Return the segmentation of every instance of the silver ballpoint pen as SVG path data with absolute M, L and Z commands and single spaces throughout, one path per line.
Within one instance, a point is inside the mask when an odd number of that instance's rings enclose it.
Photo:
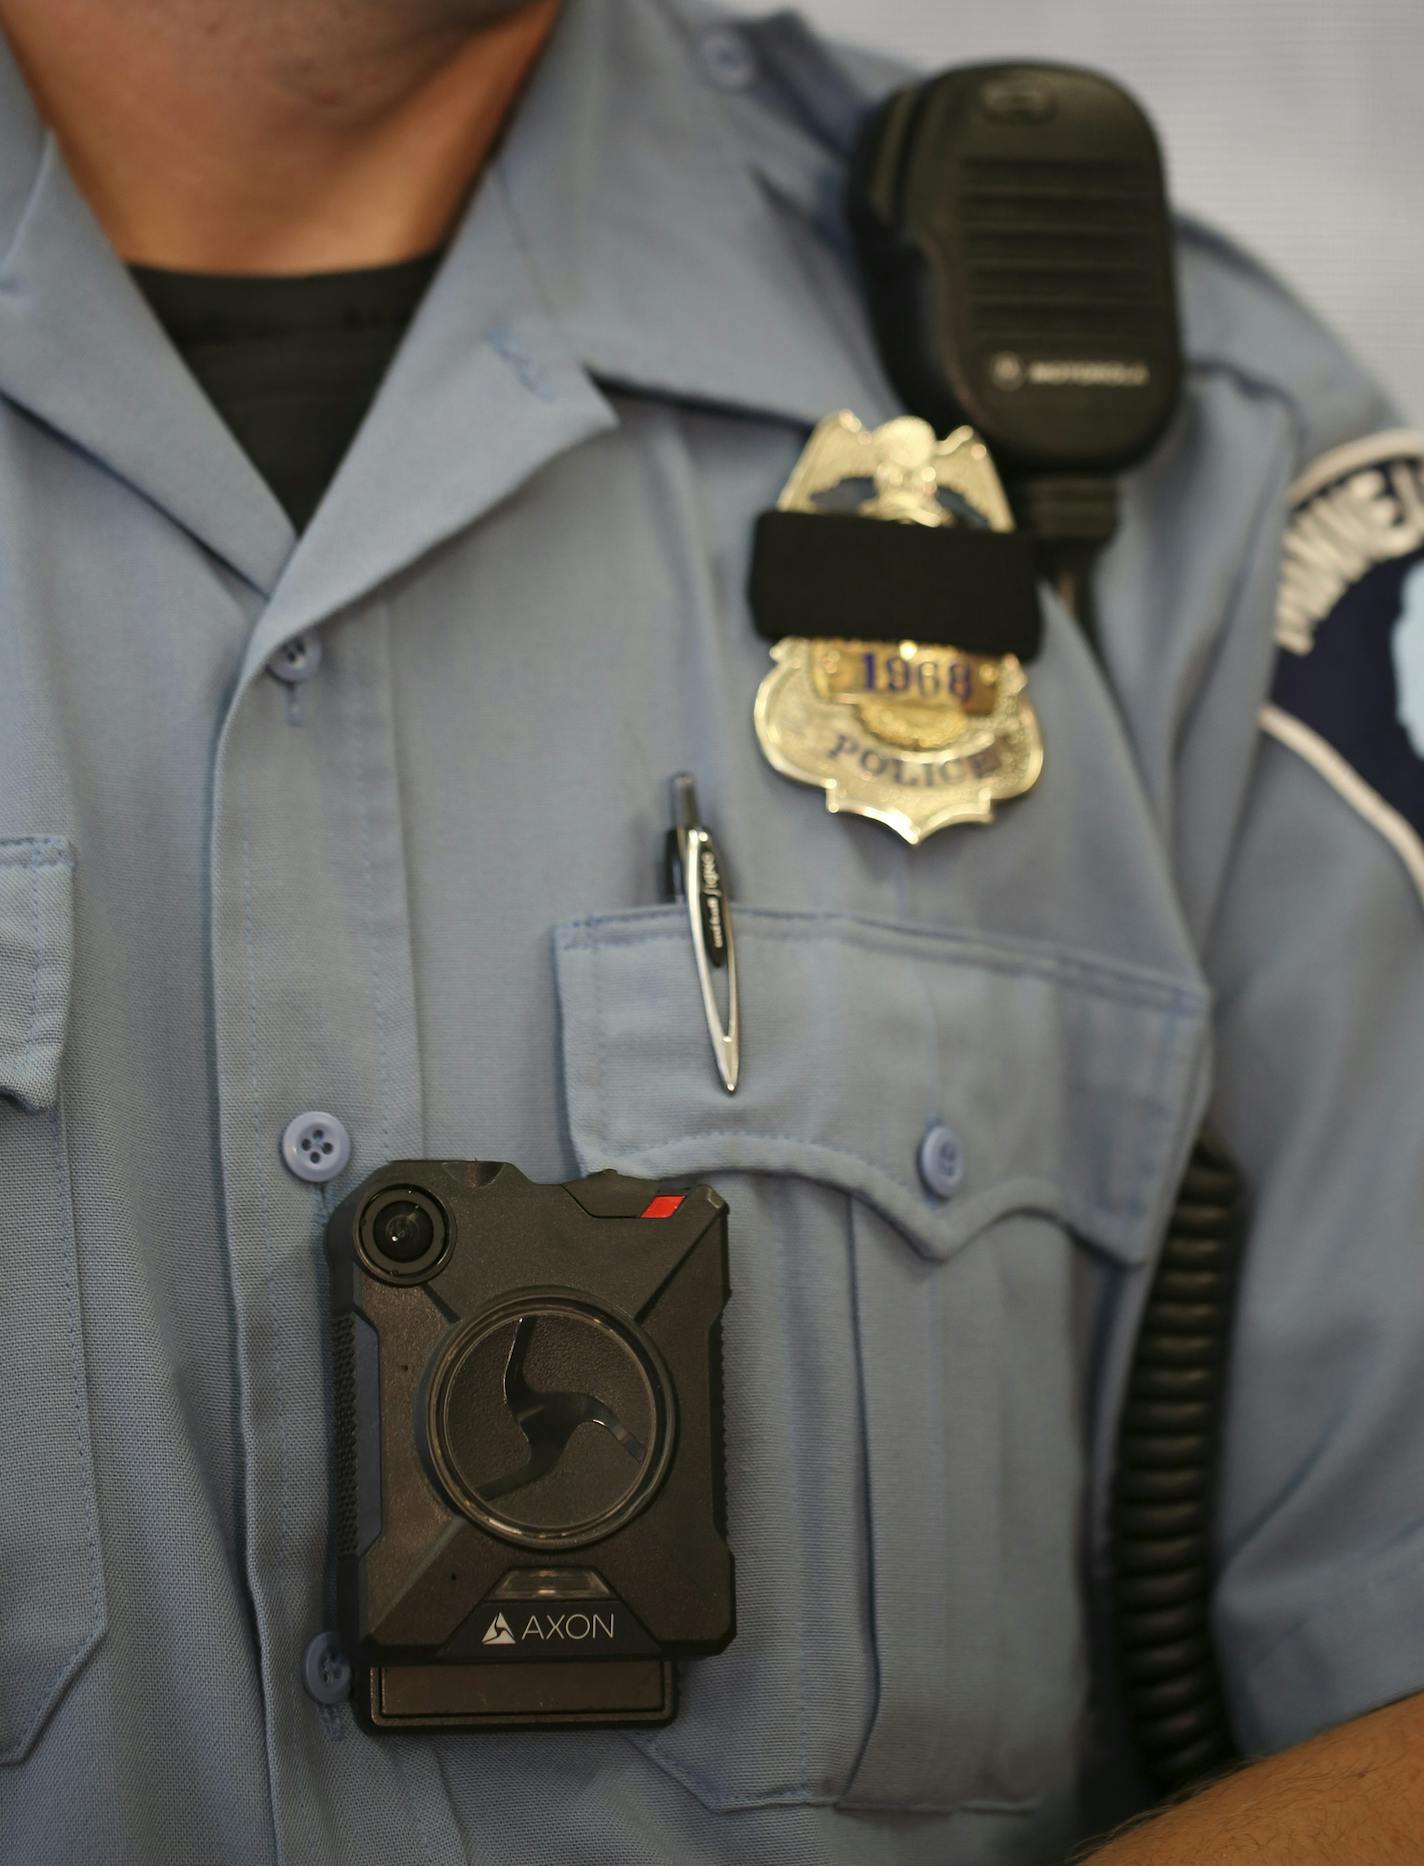
M 718 1075 L 729 1094 L 736 1091 L 740 1070 L 740 1018 L 736 959 L 732 921 L 720 862 L 710 833 L 701 822 L 693 778 L 686 772 L 673 777 L 673 826 L 668 835 L 668 876 L 671 893 L 686 902 L 701 996 Z M 716 973 L 725 973 L 725 1019 L 715 985 Z

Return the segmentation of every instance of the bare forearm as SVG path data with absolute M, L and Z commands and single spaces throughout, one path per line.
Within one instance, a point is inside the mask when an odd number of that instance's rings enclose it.
M 1344 1725 L 1238 1772 L 1182 1805 L 1130 1831 L 1091 1855 L 1090 1866 L 1257 1866 L 1415 1866 L 1424 1855 L 1424 1696 L 1416 1696 Z

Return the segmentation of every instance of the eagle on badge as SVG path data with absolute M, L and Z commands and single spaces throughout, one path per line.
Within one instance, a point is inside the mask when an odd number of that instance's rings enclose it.
M 903 415 L 869 431 L 852 412 L 842 410 L 822 420 L 815 429 L 778 501 L 778 509 L 815 512 L 826 494 L 857 482 L 870 482 L 873 494 L 852 509 L 863 517 L 936 526 L 955 521 L 989 525 L 993 530 L 1013 529 L 1012 511 L 987 450 L 970 426 L 962 426 L 940 441 L 928 421 Z

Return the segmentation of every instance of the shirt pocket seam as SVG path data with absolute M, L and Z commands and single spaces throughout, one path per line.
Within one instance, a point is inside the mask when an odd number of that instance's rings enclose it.
M 10 1744 L 0 1749 L 0 1767 L 22 1763 L 50 1715 L 106 1635 L 108 1624 L 97 1515 L 97 1498 L 83 1348 L 78 1272 L 63 1110 L 58 1106 L 43 1113 L 49 1131 L 52 1162 L 59 1190 L 58 1201 L 68 1214 L 68 1248 L 61 1253 L 65 1295 L 65 1337 L 68 1353 L 69 1391 L 74 1423 L 74 1442 L 85 1465 L 86 1481 L 83 1487 L 86 1521 L 83 1551 L 90 1618 L 90 1631 L 40 1691 L 34 1709 Z
M 51 1448 L 47 1458 L 15 1480 L 41 1504 L 50 1485 L 72 1495 L 75 1517 L 59 1580 L 61 1601 L 69 1582 L 82 1601 L 81 1624 L 64 1631 L 25 1677 L 8 1658 L 0 1630 L 0 1709 L 8 1702 L 15 1719 L 0 1747 L 0 1767 L 23 1762 L 52 1712 L 107 1633 L 107 1617 L 88 1393 L 65 1100 L 61 1074 L 72 992 L 74 854 L 62 837 L 0 839 L 0 978 L 8 966 L 13 988 L 0 991 L 0 1118 L 16 1148 L 10 1217 L 20 1242 L 27 1208 L 42 1246 L 49 1232 L 49 1261 L 36 1283 L 52 1282 L 54 1307 L 48 1319 L 55 1359 L 36 1376 L 43 1384 L 34 1423 L 48 1396 L 52 1431 L 33 1430 L 31 1436 Z M 30 1564 L 53 1573 L 54 1554 L 38 1544 L 15 1543 L 22 1575 Z M 48 1621 L 54 1592 L 13 1609 Z M 27 1289 L 23 1260 L 18 1259 L 20 1297 Z M 29 1179 L 32 1204 L 26 1208 L 23 1179 Z
M 750 1117 L 733 1126 L 686 1126 L 650 1144 L 616 1131 L 609 1117 L 620 1101 L 608 1091 L 607 1045 L 612 1025 L 604 1000 L 605 966 L 594 963 L 591 984 L 595 1026 L 596 1137 L 604 1152 L 655 1166 L 686 1144 L 730 1143 L 726 1169 L 818 1177 L 811 1165 L 840 1158 L 853 1170 L 830 1178 L 843 1192 L 864 1199 L 874 1183 L 890 1188 L 893 1197 L 867 1200 L 902 1229 L 909 1245 L 928 1260 L 946 1261 L 969 1240 L 1012 1212 L 1038 1213 L 1054 1220 L 1090 1244 L 1104 1245 L 1102 1218 L 1117 1219 L 1143 1241 L 1137 1250 L 1107 1246 L 1110 1255 L 1128 1263 L 1145 1261 L 1152 1226 L 1162 1214 L 1159 1163 L 1165 1143 L 1143 1137 L 1135 1183 L 1117 1195 L 1098 1182 L 1090 1204 L 1059 1182 L 1041 1174 L 1000 1174 L 981 1191 L 966 1189 L 953 1199 L 954 1242 L 938 1226 L 948 1207 L 872 1154 L 785 1132 Z M 1066 994 L 1157 1016 L 1161 1044 L 1149 1075 L 1159 1094 L 1136 1111 L 1143 1126 L 1172 1125 L 1177 1096 L 1168 1088 L 1176 1073 L 1192 1074 L 1194 1041 L 1206 1020 L 1206 990 L 1133 964 L 1018 940 L 997 944 L 961 932 L 834 913 L 805 913 L 757 907 L 738 910 L 737 924 L 758 940 L 802 944 L 809 936 L 885 954 L 963 971 L 1034 980 Z M 681 909 L 641 909 L 584 917 L 555 929 L 560 954 L 586 953 L 597 960 L 612 948 L 691 943 Z M 780 1146 L 796 1158 L 754 1160 L 747 1152 Z M 687 1015 L 693 1021 L 696 1009 L 689 996 Z
M 1195 985 L 1126 960 L 1104 958 L 1071 948 L 1020 937 L 990 939 L 952 927 L 919 925 L 854 914 L 741 906 L 733 902 L 738 926 L 743 912 L 752 915 L 759 939 L 802 943 L 811 936 L 895 953 L 912 944 L 929 963 L 1039 978 L 1088 990 L 1115 1001 L 1158 1010 L 1195 1010 L 1201 995 Z M 563 949 L 598 951 L 612 944 L 676 943 L 689 937 L 681 909 L 646 907 L 581 917 L 556 929 Z

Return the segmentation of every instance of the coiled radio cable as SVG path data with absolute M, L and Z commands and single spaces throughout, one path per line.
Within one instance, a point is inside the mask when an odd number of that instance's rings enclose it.
M 1237 1760 L 1211 1631 L 1212 1545 L 1224 1398 L 1239 1272 L 1247 1226 L 1243 1178 L 1220 1141 L 1204 1130 L 1193 1149 L 1144 1311 L 1122 1417 L 1111 1505 L 1114 1634 L 1122 1690 L 1130 1725 L 1147 1778 L 1160 1794 L 1175 1793 Z

